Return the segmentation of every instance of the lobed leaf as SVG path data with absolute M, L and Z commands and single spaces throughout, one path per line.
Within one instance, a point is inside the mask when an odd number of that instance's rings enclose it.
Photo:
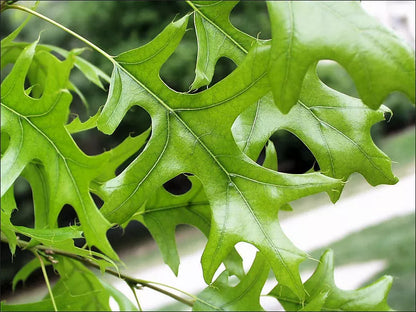
M 26 95 L 23 90 L 24 80 L 34 56 L 37 42 L 25 48 L 18 58 L 12 70 L 2 83 L 1 88 L 1 130 L 7 133 L 10 137 L 10 142 L 1 160 L 2 171 L 1 176 L 2 180 L 1 191 L 2 195 L 7 191 L 26 166 L 34 159 L 39 160 L 44 166 L 47 178 L 45 182 L 49 185 L 48 202 L 48 225 L 53 228 L 56 223 L 57 217 L 64 204 L 69 204 L 73 206 L 81 222 L 83 231 L 89 243 L 96 246 L 105 253 L 117 260 L 117 256 L 105 238 L 105 233 L 111 225 L 97 209 L 89 192 L 89 184 L 99 173 L 99 169 L 105 159 L 103 156 L 90 157 L 85 155 L 77 146 L 70 135 L 64 127 L 69 112 L 68 108 L 71 100 L 70 94 L 64 89 L 68 82 L 68 78 L 73 62 L 72 56 L 62 63 L 50 54 L 43 52 L 41 56 L 48 67 L 44 91 L 41 98 L 35 99 Z
M 292 288 L 300 297 L 304 296 L 297 266 L 306 257 L 285 236 L 279 225 L 277 214 L 280 207 L 293 200 L 313 193 L 325 191 L 332 194 L 333 190 L 342 187 L 340 182 L 316 173 L 299 176 L 278 173 L 260 166 L 243 154 L 233 140 L 231 129 L 234 119 L 248 106 L 264 95 L 269 90 L 267 76 L 269 45 L 260 43 L 252 49 L 244 61 L 233 73 L 210 89 L 197 94 L 178 93 L 168 88 L 158 76 L 160 68 L 174 50 L 185 32 L 188 15 L 167 26 L 163 32 L 147 45 L 124 53 L 116 57 L 109 97 L 98 121 L 98 129 L 111 134 L 131 106 L 138 105 L 146 109 L 152 118 L 152 135 L 141 155 L 121 174 L 103 185 L 102 190 L 109 198 L 100 210 L 111 222 L 124 223 L 143 205 L 150 193 L 175 176 L 183 172 L 195 174 L 201 181 L 211 206 L 212 216 L 209 238 L 202 260 L 205 280 L 209 283 L 218 266 L 240 240 L 253 244 L 265 255 L 280 282 Z M 249 223 L 250 231 L 244 230 Z
M 288 114 L 284 115 L 275 107 L 272 96 L 268 94 L 238 117 L 233 130 L 237 142 L 244 142 L 249 132 L 250 140 L 242 149 L 249 155 L 257 155 L 272 134 L 277 130 L 284 129 L 292 133 L 302 140 L 318 161 L 322 173 L 328 176 L 345 180 L 354 172 L 360 172 L 371 185 L 386 184 L 395 184 L 398 180 L 391 171 L 391 160 L 373 142 L 370 131 L 372 125 L 384 119 L 384 115 L 389 110 L 383 105 L 377 112 L 367 107 L 359 100 L 340 93 L 324 85 L 316 75 L 315 68 L 311 68 L 305 79 L 299 101 Z
M 34 258 L 23 266 L 16 274 L 13 279 L 12 284 L 12 288 L 14 292 L 16 286 L 19 281 L 25 282 L 28 277 L 36 270 L 41 267 L 41 265 L 38 259 Z M 49 261 L 44 260 L 45 263 L 46 261 L 46 264 L 50 264 Z
M 344 66 L 355 82 L 359 94 L 363 102 L 372 109 L 377 109 L 389 93 L 393 91 L 401 91 L 408 95 L 411 100 L 415 102 L 415 64 L 414 51 L 392 32 L 366 13 L 357 1 L 321 2 L 295 2 L 271 1 L 267 3 L 272 31 L 272 45 L 269 77 L 273 87 L 272 91 L 275 103 L 280 110 L 285 114 L 296 104 L 299 98 L 304 78 L 309 68 L 316 62 L 323 59 L 329 59 L 334 60 Z
M 392 311 L 387 302 L 387 296 L 392 284 L 392 276 L 385 276 L 368 286 L 355 290 L 340 290 L 335 284 L 333 275 L 334 271 L 333 254 L 332 250 L 327 250 L 322 256 L 317 268 L 311 277 L 304 284 L 308 296 L 304 302 L 299 302 L 294 294 L 286 287 L 282 285 L 277 285 L 268 295 L 276 297 L 286 310 L 319 311 L 325 310 L 338 311 Z
M 1 235 L 6 237 L 9 243 L 9 248 L 12 255 L 14 255 L 16 249 L 17 243 L 17 238 L 14 230 L 13 225 L 10 220 L 12 212 L 17 208 L 13 192 L 13 186 L 1 197 Z
M 101 282 L 90 270 L 78 262 L 73 260 L 62 257 L 58 257 L 58 261 L 53 267 L 58 271 L 60 278 L 52 289 L 53 295 L 59 312 L 60 311 L 110 311 L 109 301 L 112 296 L 123 310 L 128 311 L 137 310 L 133 304 L 122 294 L 110 286 Z M 2 311 L 53 311 L 54 309 L 52 302 L 48 294 L 42 301 L 24 304 L 8 305 L 2 301 L 1 305 Z
M 239 1 L 219 1 L 215 2 L 207 1 L 188 1 L 188 3 L 194 10 L 194 19 L 195 31 L 198 42 L 198 50 L 194 81 L 191 86 L 191 89 L 197 89 L 210 83 L 213 77 L 216 63 L 220 57 L 228 57 L 237 64 L 241 63 L 255 41 L 254 38 L 239 30 L 234 27 L 229 20 L 229 16 L 232 10 Z
M 217 280 L 206 288 L 199 296 L 193 307 L 193 311 L 264 311 L 260 303 L 260 295 L 270 269 L 265 260 L 260 253 L 257 253 L 256 257 L 248 273 L 240 281 L 236 286 L 230 286 L 228 279 L 228 272 L 224 271 L 217 279 Z
M 192 184 L 191 189 L 186 193 L 180 196 L 171 194 L 162 187 L 155 191 L 143 207 L 133 215 L 132 219 L 136 219 L 146 225 L 158 245 L 160 249 L 165 263 L 169 265 L 173 272 L 177 275 L 180 261 L 175 240 L 175 230 L 178 225 L 183 224 L 189 224 L 199 229 L 204 235 L 208 237 L 211 224 L 211 213 L 209 207 L 209 203 L 200 181 L 194 177 L 189 177 Z M 224 259 L 224 263 L 229 273 L 241 277 L 245 274 L 242 265 L 242 259 L 235 249 L 230 252 L 226 259 Z

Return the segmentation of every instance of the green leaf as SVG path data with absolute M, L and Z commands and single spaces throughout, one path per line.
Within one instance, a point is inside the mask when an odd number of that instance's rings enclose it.
M 31 64 L 34 55 L 37 41 L 25 48 L 18 58 L 12 70 L 2 83 L 1 88 L 1 130 L 7 133 L 10 137 L 10 142 L 1 160 L 2 173 L 1 195 L 5 193 L 31 160 L 36 159 L 42 163 L 45 169 L 49 186 L 50 194 L 59 194 L 59 196 L 53 195 L 49 197 L 49 203 L 48 222 L 50 227 L 55 227 L 59 212 L 66 203 L 73 206 L 82 225 L 82 229 L 88 242 L 116 260 L 117 256 L 106 239 L 106 232 L 112 225 L 102 216 L 89 193 L 89 183 L 100 174 L 99 170 L 106 156 L 89 157 L 79 149 L 64 126 L 68 117 L 71 95 L 64 89 L 68 82 L 68 78 L 73 62 L 73 56 L 62 63 L 50 54 L 44 53 L 40 56 L 49 64 L 45 82 L 45 89 L 41 98 L 35 99 L 25 95 L 23 88 L 25 76 Z
M 371 185 L 386 184 L 395 184 L 398 180 L 391 171 L 391 160 L 373 142 L 370 131 L 371 127 L 376 123 L 384 119 L 386 107 L 382 106 L 379 110 L 375 111 L 365 106 L 360 100 L 348 96 L 329 88 L 320 81 L 316 74 L 315 69 L 311 69 L 305 79 L 299 102 L 288 114 L 284 115 L 275 107 L 272 96 L 268 94 L 238 117 L 233 130 L 237 142 L 244 141 L 250 131 L 250 141 L 244 150 L 248 155 L 257 155 L 272 134 L 277 130 L 284 129 L 296 135 L 311 151 L 317 160 L 323 174 L 346 181 L 353 172 L 360 172 Z
M 265 159 L 263 165 L 266 168 L 268 168 L 272 170 L 276 170 L 277 172 L 277 153 L 274 145 L 272 141 L 269 140 L 266 145 L 265 154 Z
M 60 278 L 52 289 L 53 295 L 59 312 L 60 311 L 110 311 L 109 301 L 112 296 L 120 306 L 121 309 L 129 311 L 136 310 L 134 305 L 122 294 L 111 286 L 102 283 L 92 272 L 76 261 L 62 257 L 58 257 L 58 263 L 54 264 L 55 269 L 59 272 Z M 48 294 L 42 301 L 24 304 L 8 305 L 2 302 L 2 311 L 53 311 L 54 309 L 51 300 Z
M 19 281 L 25 282 L 28 277 L 36 270 L 41 267 L 41 265 L 38 259 L 36 258 L 30 261 L 23 266 L 16 274 L 13 279 L 12 284 L 12 288 L 14 292 L 16 286 Z
M 119 311 L 137 311 L 137 307 L 121 292 L 109 284 L 104 282 L 105 281 L 100 281 L 100 282 L 104 287 L 111 297 L 116 301 L 119 306 Z
M 241 63 L 255 41 L 254 38 L 240 31 L 233 26 L 229 20 L 229 16 L 232 10 L 239 1 L 220 1 L 213 3 L 210 1 L 198 1 L 188 2 L 188 3 L 194 10 L 194 20 L 195 30 L 198 42 L 198 50 L 194 81 L 191 86 L 191 89 L 197 89 L 210 83 L 213 77 L 216 63 L 220 57 L 228 57 L 237 64 Z
M 270 269 L 265 260 L 260 253 L 257 253 L 256 257 L 249 271 L 236 286 L 229 286 L 228 273 L 226 270 L 217 278 L 218 279 L 202 292 L 199 296 L 193 307 L 193 311 L 264 311 L 260 304 L 260 294 L 265 283 Z
M 313 2 L 303 1 L 297 2 L 271 1 L 267 3 L 272 31 L 272 43 L 269 78 L 273 86 L 273 94 L 276 105 L 283 113 L 287 113 L 298 101 L 304 78 L 311 65 L 322 59 L 328 59 L 335 60 L 346 69 L 353 79 L 363 102 L 372 109 L 377 109 L 388 94 L 393 91 L 401 91 L 408 95 L 413 102 L 415 101 L 415 64 L 414 51 L 393 33 L 367 14 L 356 1 L 323 2 Z
M 382 277 L 375 282 L 365 287 L 355 290 L 340 290 L 335 284 L 333 275 L 334 271 L 333 254 L 332 250 L 327 250 L 322 256 L 317 268 L 314 273 L 304 284 L 308 296 L 304 302 L 300 302 L 292 292 L 286 287 L 278 284 L 269 294 L 279 300 L 283 307 L 287 310 L 319 311 L 323 310 L 338 311 L 390 311 L 391 309 L 387 303 L 387 296 L 392 284 L 392 276 L 386 276 Z
M 68 131 L 71 134 L 80 132 L 95 128 L 96 128 L 97 124 L 97 121 L 101 112 L 101 108 L 100 108 L 95 115 L 90 117 L 89 119 L 84 122 L 81 121 L 78 116 L 68 124 L 64 126 Z
M 29 21 L 31 19 L 31 15 L 28 15 L 25 20 L 12 32 L 1 40 L 1 45 L 2 49 L 6 46 L 12 44 L 13 41 L 19 34 Z M 3 66 L 2 67 L 3 69 Z
M 82 238 L 82 233 L 77 226 L 65 227 L 58 228 L 54 229 L 34 229 L 22 226 L 14 226 L 15 230 L 20 233 L 32 238 L 43 243 L 43 244 L 53 246 L 60 242 L 65 241 L 76 238 Z
M 291 175 L 278 173 L 260 166 L 243 154 L 234 141 L 231 131 L 232 122 L 244 109 L 264 95 L 269 89 L 267 74 L 269 44 L 258 43 L 247 56 L 245 60 L 233 73 L 210 89 L 196 94 L 178 93 L 167 87 L 159 77 L 160 68 L 177 46 L 185 31 L 188 15 L 169 26 L 151 42 L 144 46 L 124 53 L 114 58 L 115 64 L 108 100 L 97 123 L 100 130 L 106 133 L 113 132 L 129 108 L 136 104 L 146 109 L 152 118 L 152 135 L 145 150 L 128 168 L 115 178 L 105 183 L 102 188 L 109 198 L 100 210 L 111 222 L 124 223 L 142 206 L 149 194 L 166 182 L 181 173 L 188 172 L 196 175 L 201 181 L 211 206 L 212 216 L 209 239 L 203 255 L 202 262 L 205 280 L 209 283 L 217 268 L 237 243 L 241 241 L 252 243 L 265 255 L 280 282 L 292 288 L 300 297 L 304 296 L 297 265 L 305 259 L 305 254 L 299 250 L 287 239 L 279 225 L 277 214 L 280 207 L 295 199 L 314 193 L 325 191 L 332 194 L 332 190 L 343 186 L 340 182 L 316 173 L 305 175 Z M 246 231 L 246 225 L 250 225 L 250 231 Z
M 114 148 L 102 154 L 104 159 L 106 160 L 106 163 L 100 168 L 99 173 L 90 186 L 92 190 L 96 191 L 101 196 L 103 200 L 107 200 L 106 193 L 100 193 L 100 185 L 106 181 L 115 177 L 115 173 L 117 168 L 144 146 L 149 136 L 151 128 L 145 131 L 139 135 L 133 137 L 129 135 L 124 141 Z M 89 121 L 86 122 L 88 125 Z
M 68 51 L 59 47 L 51 45 L 41 44 L 36 45 L 36 53 L 42 52 L 49 52 L 53 51 L 59 53 L 62 57 L 67 58 L 71 54 L 75 55 L 74 65 L 82 72 L 87 79 L 102 89 L 104 89 L 101 79 L 109 83 L 111 78 L 104 72 L 100 69 L 83 58 L 78 55 L 87 49 L 78 49 L 75 51 Z M 26 42 L 19 42 L 7 41 L 7 45 L 2 43 L 1 52 L 2 57 L 1 60 L 1 68 L 10 63 L 14 63 L 20 54 L 30 43 Z M 35 61 L 37 61 L 36 56 L 34 57 Z
M 32 84 L 30 90 L 34 96 L 39 97 L 44 89 L 45 75 L 47 68 L 47 64 L 42 63 L 43 58 L 38 59 L 37 54 L 44 52 L 49 52 L 54 51 L 66 58 L 71 54 L 75 55 L 75 59 L 74 64 L 84 75 L 87 79 L 99 87 L 104 90 L 101 80 L 102 79 L 109 83 L 110 77 L 94 65 L 79 56 L 85 49 L 78 49 L 70 51 L 51 45 L 44 45 L 38 44 L 36 47 L 36 52 L 28 72 L 28 78 Z M 26 42 L 12 42 L 21 30 L 27 21 L 25 20 L 15 31 L 6 38 L 3 39 L 1 49 L 1 68 L 10 63 L 15 63 L 18 57 L 25 47 L 26 47 L 30 44 Z M 80 98 L 85 107 L 88 114 L 89 114 L 89 105 L 86 98 L 76 85 L 69 81 L 67 87 L 70 90 L 76 93 Z M 25 92 L 28 94 L 31 92 Z
M 192 182 L 192 186 L 191 190 L 181 196 L 173 195 L 161 187 L 150 197 L 143 210 L 138 211 L 133 218 L 138 220 L 145 224 L 158 245 L 160 249 L 165 263 L 169 265 L 173 272 L 177 275 L 180 261 L 176 246 L 175 235 L 176 227 L 180 224 L 190 224 L 201 230 L 207 237 L 209 233 L 210 221 L 211 217 L 209 209 L 209 204 L 202 187 L 199 181 L 193 177 L 189 177 Z
M 9 243 L 9 248 L 13 256 L 16 249 L 17 242 L 17 238 L 15 233 L 14 228 L 10 220 L 12 212 L 17 208 L 13 192 L 13 187 L 11 187 L 1 198 L 1 234 L 5 236 Z
M 211 213 L 209 209 L 209 204 L 200 181 L 194 177 L 188 177 L 192 184 L 191 189 L 186 193 L 182 195 L 173 195 L 161 187 L 150 197 L 147 203 L 143 206 L 143 210 L 138 211 L 132 218 L 137 220 L 145 224 L 161 250 L 164 262 L 168 265 L 177 276 L 180 261 L 176 245 L 175 234 L 176 227 L 181 224 L 189 224 L 199 229 L 204 235 L 208 237 L 211 224 Z M 235 249 L 230 252 L 226 259 L 224 259 L 224 263 L 229 273 L 241 277 L 244 275 L 241 258 Z
M 89 80 L 102 89 L 105 90 L 101 80 L 102 79 L 108 83 L 110 82 L 110 77 L 104 72 L 99 68 L 89 62 L 83 58 L 76 56 L 74 64 L 85 76 Z M 56 46 L 50 45 L 41 45 L 41 48 L 45 48 L 48 51 L 54 51 L 58 53 L 64 57 L 67 58 L 71 52 Z M 81 53 L 87 49 L 78 49 L 77 55 Z

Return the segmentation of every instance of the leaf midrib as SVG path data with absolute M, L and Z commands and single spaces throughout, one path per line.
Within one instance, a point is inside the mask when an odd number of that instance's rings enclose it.
M 315 113 L 313 113 L 311 109 L 301 101 L 298 101 L 305 110 L 309 112 L 316 121 L 321 125 L 323 125 L 330 128 L 335 132 L 343 137 L 348 141 L 358 148 L 360 152 L 361 152 L 374 168 L 384 176 L 388 181 L 392 181 L 392 179 L 386 176 L 386 174 L 374 163 L 372 159 L 376 157 L 368 155 L 366 151 L 357 143 L 352 139 L 341 131 L 326 122 L 318 117 Z
M 114 59 L 112 59 L 113 65 L 121 70 L 140 86 L 144 89 L 159 102 L 160 105 L 167 110 L 168 114 L 174 116 L 196 140 L 214 161 L 223 172 L 228 180 L 229 185 L 235 188 L 249 209 L 251 215 L 266 239 L 269 245 L 277 254 L 280 262 L 288 273 L 291 279 L 296 286 L 297 283 L 291 271 L 287 266 L 279 250 L 272 241 L 265 231 L 261 223 L 258 219 L 251 206 L 243 195 L 241 191 L 232 179 L 232 175 L 228 171 L 194 131 L 191 128 L 179 115 L 176 111 L 169 106 L 164 100 L 159 97 L 149 88 L 134 76 L 118 62 Z M 111 214 L 118 210 L 138 191 L 139 187 L 153 170 L 155 166 L 153 166 L 146 176 L 140 182 L 130 194 L 127 199 L 122 202 L 117 208 L 113 209 L 110 213 Z M 259 76 L 254 82 L 250 84 L 248 88 L 250 88 L 267 73 L 267 71 Z M 238 47 L 240 45 L 234 40 L 232 40 Z M 288 250 L 288 252 L 298 255 L 298 254 Z M 217 28 L 220 29 L 216 24 L 212 24 Z M 244 48 L 243 52 L 248 53 Z M 197 11 L 200 11 L 196 8 Z M 163 153 L 159 156 L 163 155 Z
M 87 220 L 89 220 L 85 205 L 83 200 L 77 183 L 76 182 L 71 170 L 68 165 L 66 157 L 63 154 L 55 144 L 52 139 L 51 139 L 40 129 L 34 124 L 25 116 L 14 110 L 3 103 L 1 103 L 2 106 L 7 109 L 14 114 L 20 119 L 24 119 L 33 129 L 46 139 L 49 143 L 54 149 L 58 155 L 62 160 L 65 166 L 65 168 L 70 178 L 76 192 L 78 199 L 81 204 L 82 209 L 85 216 Z M 94 227 L 93 227 L 89 227 L 90 231 L 92 228 L 95 234 L 96 232 Z
M 200 144 L 203 148 L 211 157 L 214 161 L 221 169 L 224 173 L 228 179 L 228 183 L 234 187 L 240 195 L 243 200 L 245 204 L 249 209 L 250 213 L 267 240 L 271 248 L 279 255 L 279 259 L 292 279 L 296 283 L 290 269 L 287 268 L 285 262 L 280 254 L 279 248 L 274 244 L 263 228 L 262 223 L 258 219 L 251 206 L 243 195 L 241 191 L 238 187 L 234 182 L 232 178 L 233 174 L 227 171 L 227 170 L 216 157 L 200 138 L 195 133 L 183 119 L 166 103 L 162 99 L 157 96 L 146 86 L 123 67 L 114 60 L 114 65 L 120 69 L 147 91 L 167 110 L 169 115 L 173 115 Z M 121 208 L 129 199 L 133 197 L 138 190 L 140 186 L 153 170 L 157 163 L 153 167 L 140 182 L 126 199 L 116 208 L 112 210 L 109 214 L 112 214 Z M 286 250 L 291 253 L 298 255 L 292 251 Z M 159 158 L 161 158 L 164 153 L 163 151 Z M 259 77 L 263 77 L 265 73 L 264 74 Z M 251 86 L 254 84 L 250 84 L 250 88 Z

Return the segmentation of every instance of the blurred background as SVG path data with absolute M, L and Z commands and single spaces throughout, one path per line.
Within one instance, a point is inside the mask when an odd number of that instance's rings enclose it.
M 156 36 L 170 22 L 192 10 L 184 1 L 41 1 L 37 10 L 85 37 L 112 55 L 143 45 Z M 407 218 L 395 218 L 358 233 L 334 243 L 335 255 L 339 254 L 339 265 L 350 262 L 386 258 L 389 264 L 379 274 L 392 274 L 398 278 L 393 287 L 390 298 L 393 309 L 415 309 L 414 236 L 414 215 Z M 372 129 L 373 140 L 395 161 L 394 168 L 396 175 L 405 177 L 414 172 L 415 108 L 402 93 L 393 93 L 384 102 L 394 113 L 389 122 L 377 123 Z M 77 143 L 84 152 L 90 155 L 98 154 L 117 145 L 130 134 L 138 135 L 151 125 L 150 117 L 145 111 L 133 106 L 113 135 L 107 136 L 94 129 L 73 136 Z M 169 86 L 178 91 L 187 92 L 194 78 L 194 67 L 197 52 L 196 39 L 192 23 L 176 51 L 163 66 L 160 75 Z M 398 1 L 363 1 L 364 8 L 387 26 L 394 29 L 414 49 L 414 2 Z M 315 158 L 302 142 L 294 135 L 286 131 L 278 131 L 271 138 L 276 147 L 279 161 L 279 172 L 304 173 L 315 164 Z M 270 29 L 265 2 L 251 1 L 242 1 L 233 10 L 230 19 L 235 26 L 255 37 L 270 39 Z M 33 42 L 42 30 L 41 43 L 52 44 L 68 49 L 83 47 L 82 42 L 34 16 L 19 36 L 17 40 Z M 89 104 L 88 111 L 83 105 L 79 97 L 75 95 L 71 111 L 83 120 L 95 114 L 105 102 L 107 93 L 89 82 L 74 69 L 72 80 L 84 94 Z M 155 247 L 150 247 L 145 243 L 151 235 L 137 222 L 129 225 L 124 232 L 120 229 L 111 230 L 110 239 L 118 252 L 123 252 L 127 246 L 141 242 L 151 256 L 147 256 L 148 261 L 155 262 L 154 257 L 160 257 Z M 317 72 L 325 84 L 337 90 L 358 98 L 354 83 L 346 71 L 335 62 L 321 61 Z M 18 269 L 31 258 L 25 252 L 17 251 L 13 260 L 6 245 L 1 244 L 1 287 L 2 299 L 11 298 L 11 279 Z M 19 210 L 13 214 L 13 224 L 33 226 L 33 210 L 31 188 L 24 179 L 19 178 L 15 191 Z M 1 14 L 1 38 L 5 36 L 17 27 L 26 16 L 21 12 L 9 10 Z M 222 79 L 235 69 L 235 63 L 222 57 L 217 64 L 213 84 Z M 94 51 L 87 51 L 82 55 L 110 75 L 112 68 L 111 63 Z M 354 196 L 360 191 L 370 189 L 361 177 L 353 175 L 350 189 L 346 188 L 346 193 Z M 76 215 L 71 206 L 66 206 L 59 217 L 59 225 L 75 224 Z M 320 196 L 311 201 L 299 201 L 296 213 L 319 207 L 324 201 Z M 16 293 L 33 285 L 43 285 L 42 273 L 38 272 L 26 282 L 26 286 L 18 285 Z M 191 252 L 190 243 L 187 233 L 194 231 L 184 226 L 178 238 L 185 246 L 184 253 Z M 358 251 L 356 242 L 365 239 L 373 248 Z M 387 231 L 396 238 L 389 241 L 380 241 L 380 236 Z M 181 179 L 170 183 L 167 187 L 181 190 Z M 6 66 L 2 72 L 2 80 L 11 68 Z M 360 254 L 362 258 L 357 260 L 351 254 Z M 126 263 L 140 264 L 133 260 L 125 260 Z M 25 1 L 24 5 L 30 6 L 32 1 Z

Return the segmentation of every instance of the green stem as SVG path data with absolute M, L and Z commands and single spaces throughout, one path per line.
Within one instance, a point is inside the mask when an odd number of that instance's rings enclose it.
M 35 249 L 31 249 L 34 254 L 38 259 L 40 263 L 42 272 L 49 292 L 54 309 L 54 311 L 58 311 L 53 294 L 51 287 L 50 288 L 49 278 L 48 278 L 44 263 L 42 259 L 39 255 Z
M 2 2 L 2 10 L 11 9 L 15 9 L 20 10 L 38 17 L 48 22 L 61 29 L 75 37 L 86 44 L 99 53 L 105 57 L 113 63 L 115 62 L 112 56 L 107 53 L 103 50 L 85 38 L 71 30 L 59 23 L 35 11 L 23 6 L 18 5 L 14 5 L 4 4 L 4 8 Z
M 143 311 L 141 307 L 140 303 L 138 299 L 135 287 L 130 284 L 128 284 L 128 285 L 133 293 L 137 304 L 139 309 L 139 311 Z
M 180 302 L 192 307 L 195 301 L 200 299 L 194 299 L 195 297 L 189 294 L 193 299 L 194 300 L 188 300 L 155 285 L 156 284 L 176 290 L 174 287 L 154 282 L 136 278 L 131 277 L 108 268 L 106 268 L 103 270 L 107 273 L 123 280 L 130 285 L 138 285 L 149 288 L 166 295 Z M 91 260 L 71 253 L 63 250 L 56 249 L 52 247 L 48 247 L 43 245 L 37 245 L 32 247 L 28 247 L 29 243 L 25 241 L 18 239 L 17 242 L 17 246 L 22 249 L 28 249 L 35 252 L 39 251 L 43 251 L 47 250 L 59 255 L 79 261 L 87 265 L 95 268 L 101 270 L 100 266 Z M 8 244 L 9 242 L 7 238 L 3 235 L 1 235 L 1 241 Z M 183 293 L 183 291 L 177 290 Z

